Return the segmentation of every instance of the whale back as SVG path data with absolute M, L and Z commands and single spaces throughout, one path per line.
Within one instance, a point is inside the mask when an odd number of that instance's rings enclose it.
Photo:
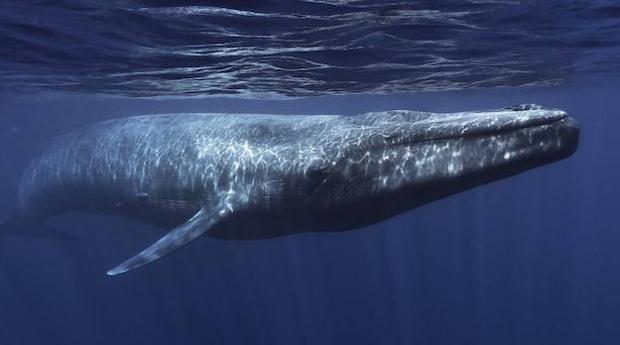
M 22 213 L 31 217 L 43 218 L 69 210 L 87 210 L 104 211 L 118 208 L 120 201 L 130 211 L 140 206 L 138 195 L 146 193 L 171 202 L 162 207 L 170 207 L 175 201 L 192 201 L 191 210 L 215 198 L 225 189 L 230 189 L 234 178 L 239 186 L 245 185 L 239 179 L 271 178 L 276 185 L 280 174 L 291 173 L 283 170 L 299 169 L 310 164 L 325 152 L 312 142 L 330 135 L 340 116 L 301 116 L 202 114 L 172 114 L 139 116 L 101 122 L 61 136 L 54 140 L 27 168 L 20 183 L 19 200 Z M 292 159 L 297 163 L 283 166 Z M 149 204 L 149 208 L 157 208 L 157 204 Z M 180 209 L 178 202 L 173 208 Z

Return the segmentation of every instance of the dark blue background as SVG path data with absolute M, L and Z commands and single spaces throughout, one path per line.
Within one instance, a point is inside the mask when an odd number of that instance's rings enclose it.
M 18 179 L 26 164 L 50 137 L 80 125 L 107 118 L 145 113 L 188 112 L 352 113 L 399 108 L 436 111 L 451 111 L 500 107 L 524 102 L 565 109 L 581 123 L 582 135 L 578 152 L 569 159 L 435 202 L 375 226 L 347 233 L 299 235 L 271 240 L 239 242 L 202 238 L 167 258 L 139 270 L 116 277 L 107 277 L 104 272 L 161 236 L 165 231 L 115 217 L 71 214 L 52 221 L 53 225 L 82 237 L 77 241 L 5 236 L 0 238 L 0 344 L 451 344 L 612 344 L 620 342 L 620 237 L 618 197 L 620 190 L 619 81 L 589 78 L 552 88 L 511 88 L 381 96 L 348 96 L 282 101 L 218 99 L 153 101 L 145 100 L 95 99 L 87 96 L 33 100 L 0 95 L 0 214 L 8 214 L 14 206 Z

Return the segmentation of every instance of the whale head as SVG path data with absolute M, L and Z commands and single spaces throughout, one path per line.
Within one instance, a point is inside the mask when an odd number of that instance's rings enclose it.
M 351 128 L 358 132 L 359 139 L 347 147 L 340 149 L 340 155 L 322 183 L 313 193 L 316 202 L 333 209 L 340 209 L 339 213 L 356 219 L 362 224 L 378 221 L 439 198 L 567 157 L 576 150 L 579 134 L 577 124 L 562 110 L 546 109 L 533 105 L 522 105 L 491 111 L 444 114 L 436 114 L 405 111 L 394 111 L 364 114 L 351 120 Z

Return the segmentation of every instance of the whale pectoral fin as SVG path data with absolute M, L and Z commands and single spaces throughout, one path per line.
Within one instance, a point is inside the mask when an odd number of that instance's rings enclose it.
M 173 252 L 203 234 L 216 223 L 226 215 L 228 211 L 224 209 L 208 210 L 203 207 L 190 219 L 185 223 L 172 230 L 166 235 L 140 253 L 107 272 L 107 274 L 111 276 L 123 273 L 147 264 Z

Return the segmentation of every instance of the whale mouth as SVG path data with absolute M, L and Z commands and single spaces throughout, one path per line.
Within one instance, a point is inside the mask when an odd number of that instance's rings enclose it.
M 511 132 L 546 126 L 560 126 L 569 122 L 574 122 L 574 121 L 567 116 L 566 112 L 562 111 L 554 111 L 548 116 L 544 116 L 536 117 L 524 120 L 518 120 L 513 123 L 502 125 L 495 127 L 494 126 L 479 128 L 475 128 L 471 130 L 467 130 L 458 137 L 472 137 L 490 135 L 500 135 L 503 133 Z M 564 120 L 569 119 L 571 120 L 569 121 Z
M 538 160 L 545 162 L 549 162 L 568 157 L 576 151 L 578 145 L 580 132 L 577 122 L 572 118 L 564 114 L 564 116 L 534 123 L 521 127 L 495 133 L 493 137 L 499 140 L 506 140 L 505 157 L 511 157 L 520 153 L 524 156 L 533 161 Z
M 486 179 L 492 180 L 500 176 L 509 175 L 568 157 L 576 151 L 578 145 L 580 132 L 577 122 L 563 112 L 559 111 L 549 116 L 537 116 L 526 121 L 518 120 L 502 126 L 484 126 L 477 128 L 468 127 L 468 131 L 430 138 L 422 142 L 418 141 L 408 145 L 411 148 L 418 148 L 418 152 L 434 152 L 436 156 L 433 171 L 443 171 L 450 176 L 482 176 Z
M 546 126 L 571 126 L 576 128 L 576 122 L 569 118 L 566 112 L 558 109 L 522 108 L 509 107 L 501 110 L 469 113 L 457 113 L 442 117 L 437 116 L 415 123 L 418 127 L 429 129 L 422 131 L 417 131 L 407 138 L 400 138 L 399 142 L 393 142 L 399 144 L 411 145 L 425 142 L 475 137 L 494 136 L 517 131 Z
M 420 130 L 392 145 L 391 148 L 394 155 L 402 158 L 400 166 L 404 165 L 409 173 L 400 175 L 399 179 L 415 181 L 407 184 L 418 187 L 428 181 L 469 181 L 473 184 L 483 181 L 489 181 L 568 157 L 576 151 L 578 144 L 580 131 L 576 121 L 560 110 L 535 109 L 530 111 L 506 109 L 507 110 L 457 114 L 442 117 L 438 115 L 421 121 Z M 427 131 L 421 131 L 425 126 Z
M 580 132 L 577 122 L 563 111 L 557 110 L 543 110 L 532 116 L 522 117 L 512 114 L 507 117 L 482 117 L 478 120 L 465 125 L 449 129 L 421 140 L 415 140 L 410 143 L 405 143 L 405 146 L 427 146 L 440 147 L 450 142 L 458 142 L 465 143 L 466 150 L 470 153 L 469 159 L 482 166 L 496 166 L 519 162 L 528 165 L 532 162 L 540 161 L 546 163 L 570 156 L 576 151 L 578 145 Z
M 416 205 L 476 186 L 517 174 L 527 170 L 563 159 L 573 154 L 577 149 L 580 131 L 576 121 L 561 110 L 539 111 L 523 117 L 513 111 L 505 115 L 501 112 L 456 116 L 452 120 L 442 119 L 442 127 L 431 128 L 432 133 L 422 140 L 418 140 L 393 147 L 393 155 L 400 158 L 386 184 L 392 186 L 404 186 L 402 195 L 416 194 Z M 393 192 L 396 188 L 384 188 L 387 192 Z

